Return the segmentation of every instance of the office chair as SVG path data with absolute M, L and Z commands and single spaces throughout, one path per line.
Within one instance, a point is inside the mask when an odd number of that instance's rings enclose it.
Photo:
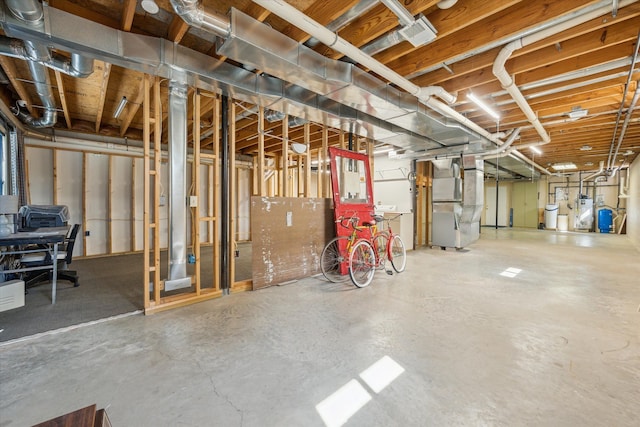
M 65 239 L 61 247 L 59 247 L 57 257 L 58 266 L 57 273 L 57 280 L 64 280 L 71 281 L 75 287 L 79 287 L 77 272 L 68 270 L 68 266 L 72 263 L 74 245 L 81 224 L 74 224 L 69 234 Z M 29 254 L 22 257 L 21 262 L 22 266 L 27 267 L 31 267 L 51 264 L 51 255 L 48 253 L 41 253 Z M 52 277 L 52 271 L 36 271 L 27 273 L 24 279 L 26 288 L 34 286 L 45 281 L 51 281 Z

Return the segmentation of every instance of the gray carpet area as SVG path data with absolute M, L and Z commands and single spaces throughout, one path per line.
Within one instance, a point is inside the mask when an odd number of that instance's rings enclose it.
M 0 313 L 0 342 L 8 341 L 41 333 L 136 311 L 143 309 L 143 254 L 130 254 L 108 257 L 75 260 L 69 267 L 78 272 L 80 286 L 74 288 L 72 282 L 58 281 L 56 303 L 51 305 L 51 284 L 46 282 L 31 288 L 25 296 L 25 306 Z M 240 255 L 236 260 L 236 280 L 246 280 L 251 278 L 251 242 L 239 244 Z M 203 288 L 212 282 L 212 268 L 204 261 L 201 273 Z M 164 250 L 161 255 L 161 277 L 166 279 L 167 262 Z M 201 259 L 211 259 L 212 247 L 204 247 L 201 251 Z

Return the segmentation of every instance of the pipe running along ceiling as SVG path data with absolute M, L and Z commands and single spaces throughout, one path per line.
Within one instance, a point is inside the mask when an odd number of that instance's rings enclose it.
M 535 18 L 537 2 L 510 1 L 488 6 L 484 12 L 465 8 L 468 2 L 435 2 L 430 6 L 407 5 L 393 0 L 378 2 L 349 2 L 340 13 L 337 4 L 308 1 L 304 13 L 282 0 L 255 0 L 253 8 L 237 2 L 242 11 L 223 4 L 190 0 L 171 0 L 171 10 L 161 8 L 158 19 L 173 23 L 167 29 L 168 36 L 142 35 L 154 32 L 144 23 L 154 18 L 131 8 L 122 14 L 122 26 L 136 31 L 121 30 L 104 18 L 101 24 L 55 0 L 43 7 L 37 25 L 28 25 L 38 15 L 37 0 L 22 1 L 10 0 L 5 2 L 1 23 L 7 38 L 0 40 L 0 54 L 30 62 L 26 47 L 29 42 L 45 48 L 51 59 L 40 58 L 31 62 L 57 71 L 66 67 L 68 75 L 81 77 L 77 66 L 90 58 L 130 70 L 149 73 L 211 91 L 221 92 L 242 103 L 263 106 L 294 118 L 322 124 L 393 146 L 407 158 L 428 159 L 435 155 L 481 154 L 498 149 L 500 155 L 532 163 L 531 156 L 519 152 L 532 145 L 547 143 L 560 135 L 555 129 L 562 121 L 550 114 L 551 122 L 537 104 L 564 92 L 619 79 L 628 65 L 628 55 L 588 67 L 563 70 L 542 78 L 522 78 L 518 71 L 523 54 L 546 42 L 558 52 L 571 49 L 571 38 L 588 33 L 590 26 L 602 28 L 601 44 L 623 36 L 622 28 L 637 15 L 637 1 L 619 1 L 616 20 L 611 17 L 611 3 L 606 1 L 564 2 L 547 8 L 548 16 Z M 411 43 L 390 44 L 374 58 L 358 47 L 414 24 L 423 16 L 432 23 L 438 38 L 407 48 Z M 468 89 L 476 87 L 482 98 L 503 110 L 518 108 L 530 123 L 508 116 L 492 124 L 466 100 Z M 502 55 L 495 75 L 507 92 L 488 84 L 489 78 L 482 76 L 477 83 L 463 75 L 466 62 L 492 61 L 503 46 L 511 53 Z M 492 20 L 500 26 L 491 39 L 457 51 L 454 37 Z M 389 32 L 372 33 L 370 39 L 356 39 L 354 28 L 387 16 Z M 509 21 L 498 22 L 498 15 L 517 17 L 517 9 L 529 9 L 530 21 L 508 31 Z M 521 128 L 520 140 L 501 150 L 505 135 L 512 135 L 515 128 Z M 75 119 L 62 104 L 51 110 L 55 116 L 65 110 L 67 128 Z M 29 4 L 22 16 L 15 16 L 6 6 Z M 87 0 L 98 9 L 110 6 L 111 0 Z M 43 83 L 39 86 L 54 89 L 54 98 L 65 93 L 55 84 Z M 107 96 L 107 103 L 117 102 L 123 95 L 133 101 L 135 94 Z M 194 40 L 209 40 L 212 48 L 200 49 Z M 627 129 L 635 136 L 636 122 L 630 117 Z M 468 22 L 450 24 L 452 16 L 464 17 Z M 56 63 L 71 56 L 67 66 L 56 68 Z M 440 63 L 428 64 L 430 56 L 443 58 Z M 607 112 L 591 108 L 594 118 Z M 15 73 L 8 72 L 10 82 L 16 85 Z M 581 80 L 580 74 L 593 76 L 589 81 Z M 299 30 L 309 35 L 290 37 Z M 472 36 L 477 39 L 485 37 L 481 31 Z M 547 169 L 535 163 L 538 172 Z M 540 138 L 531 139 L 533 130 Z M 328 8 L 321 14 L 321 3 Z M 125 15 L 131 17 L 127 25 Z

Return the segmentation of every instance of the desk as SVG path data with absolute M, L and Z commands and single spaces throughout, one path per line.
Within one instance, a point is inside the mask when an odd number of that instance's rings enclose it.
M 52 304 L 55 304 L 56 298 L 57 274 L 57 266 L 58 244 L 64 241 L 68 232 L 69 226 L 62 227 L 40 228 L 33 231 L 15 233 L 8 236 L 0 237 L 0 255 L 23 254 L 43 251 L 42 249 L 36 250 L 17 249 L 13 250 L 7 250 L 8 247 L 18 247 L 28 245 L 45 245 L 51 257 L 52 261 L 51 265 L 46 265 L 34 267 L 29 267 L 7 270 L 2 271 L 6 274 L 24 272 L 38 270 L 52 270 L 52 290 L 51 292 Z

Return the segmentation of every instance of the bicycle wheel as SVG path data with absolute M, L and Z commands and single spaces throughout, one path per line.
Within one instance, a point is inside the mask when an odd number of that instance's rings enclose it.
M 387 247 L 389 239 L 389 233 L 386 231 L 381 231 L 376 233 L 372 240 L 373 240 L 373 248 L 376 254 L 376 263 L 377 267 L 384 267 L 385 263 L 387 259 Z
M 375 253 L 370 243 L 365 240 L 359 240 L 351 249 L 349 257 L 349 272 L 352 282 L 358 287 L 364 287 L 369 285 L 373 278 L 375 271 Z
M 406 250 L 403 242 L 399 235 L 394 235 L 392 238 L 390 247 L 391 263 L 395 271 L 399 273 L 405 270 L 406 264 Z
M 324 247 L 320 257 L 321 270 L 325 278 L 331 282 L 337 283 L 347 280 L 348 276 L 345 274 L 341 274 L 341 264 L 347 261 L 347 257 L 344 253 L 347 247 L 349 238 L 345 236 L 341 236 L 333 239 Z

